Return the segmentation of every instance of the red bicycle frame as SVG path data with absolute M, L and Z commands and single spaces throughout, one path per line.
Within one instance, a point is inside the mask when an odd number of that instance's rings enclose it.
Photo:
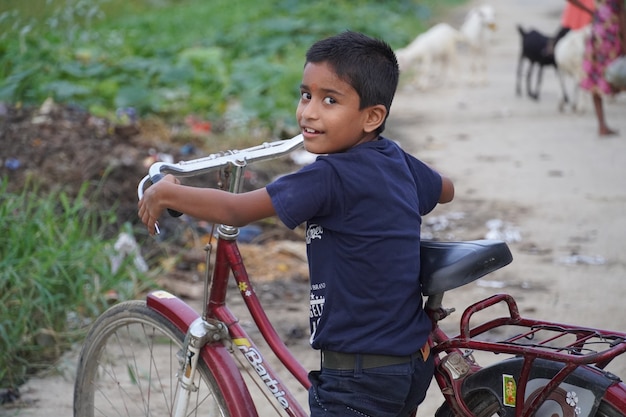
M 305 417 L 309 415 L 297 401 L 276 372 L 264 358 L 255 344 L 238 322 L 225 303 L 229 276 L 232 272 L 240 292 L 259 330 L 276 356 L 304 388 L 309 389 L 308 372 L 291 353 L 278 335 L 263 309 L 250 281 L 235 239 L 237 234 L 231 234 L 237 230 L 226 226 L 220 226 L 220 237 L 217 242 L 215 263 L 211 287 L 206 308 L 206 318 L 218 320 L 226 325 L 233 343 L 251 365 L 279 405 L 288 415 L 296 417 Z M 251 396 L 239 371 L 228 349 L 220 343 L 213 343 L 205 345 L 201 352 L 202 357 L 216 378 L 232 417 L 253 417 L 258 415 Z M 181 300 L 168 294 L 157 291 L 148 295 L 147 304 L 176 324 L 181 331 L 186 332 L 199 315 Z

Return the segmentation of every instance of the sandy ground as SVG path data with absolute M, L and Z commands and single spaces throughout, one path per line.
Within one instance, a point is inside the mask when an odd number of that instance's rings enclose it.
M 498 29 L 488 57 L 488 85 L 470 87 L 465 83 L 424 93 L 404 89 L 394 102 L 392 130 L 404 145 L 454 180 L 457 198 L 451 204 L 437 208 L 433 215 L 460 212 L 471 218 L 502 221 L 509 229 L 508 236 L 519 241 L 509 243 L 515 259 L 511 265 L 483 279 L 478 283 L 446 294 L 446 304 L 461 308 L 494 292 L 507 292 L 515 296 L 523 314 L 531 317 L 603 328 L 626 330 L 626 307 L 623 300 L 626 287 L 626 263 L 621 244 L 626 228 L 626 99 L 624 95 L 604 103 L 609 124 L 621 132 L 620 136 L 600 140 L 590 97 L 586 97 L 586 113 L 559 112 L 558 105 L 561 95 L 558 80 L 552 68 L 545 69 L 540 102 L 515 95 L 515 76 L 521 41 L 515 25 L 531 26 L 547 34 L 556 33 L 564 0 L 501 0 L 494 3 L 498 16 Z M 431 393 L 418 412 L 419 416 L 432 416 L 439 402 L 440 394 L 431 385 Z M 613 370 L 619 375 L 626 376 L 626 361 L 621 360 Z M 477 238 L 462 231 L 451 230 L 452 238 Z M 490 229 L 483 223 L 484 234 Z
M 520 239 L 510 245 L 516 260 L 492 279 L 524 282 L 543 289 L 528 296 L 520 295 L 523 304 L 532 304 L 535 315 L 595 326 L 626 329 L 623 299 L 625 259 L 621 242 L 626 225 L 626 95 L 604 102 L 609 125 L 622 132 L 619 136 L 600 138 L 597 134 L 597 124 L 589 96 L 586 113 L 558 112 L 560 89 L 553 69 L 545 69 L 541 100 L 537 102 L 514 95 L 515 74 L 520 46 L 515 24 L 534 27 L 546 33 L 555 33 L 564 0 L 502 0 L 497 2 L 498 22 L 499 27 L 489 54 L 488 85 L 471 87 L 464 85 L 417 93 L 405 87 L 398 96 L 392 111 L 391 131 L 411 151 L 453 179 L 456 187 L 456 200 L 450 204 L 437 208 L 433 215 L 460 212 L 477 218 L 500 219 L 517 232 L 509 234 Z
M 484 238 L 490 231 L 487 222 L 494 219 L 504 225 L 499 230 L 509 239 L 514 258 L 513 264 L 475 283 L 446 294 L 446 305 L 461 310 L 471 303 L 497 292 L 508 292 L 516 297 L 523 315 L 561 322 L 626 331 L 626 308 L 623 301 L 626 287 L 626 259 L 621 242 L 626 226 L 626 98 L 622 96 L 605 103 L 609 125 L 622 132 L 620 136 L 604 139 L 598 138 L 596 120 L 589 100 L 586 114 L 559 111 L 560 88 L 553 69 L 545 69 L 540 102 L 515 96 L 515 74 L 520 41 L 515 25 L 532 26 L 546 33 L 555 33 L 565 0 L 499 0 L 496 4 L 498 28 L 488 55 L 488 84 L 471 86 L 461 79 L 469 75 L 465 67 L 455 86 L 445 86 L 427 91 L 418 91 L 405 87 L 398 93 L 386 133 L 401 142 L 403 146 L 453 179 L 457 196 L 453 203 L 439 208 L 429 217 L 448 224 L 448 239 Z M 26 399 L 34 402 L 32 407 L 19 410 L 0 409 L 0 415 L 38 417 L 71 416 L 73 361 L 71 357 L 58 368 L 64 373 L 30 381 L 22 390 Z M 434 385 L 418 413 L 420 417 L 432 416 L 442 400 Z M 316 367 L 318 358 L 303 342 L 292 347 L 307 367 Z M 451 12 L 448 21 L 458 27 L 464 8 Z M 612 369 L 616 374 L 626 375 L 626 365 L 621 360 Z M 306 305 L 303 310 L 289 313 L 304 324 L 306 319 Z M 454 329 L 458 313 L 446 325 Z M 260 415 L 274 415 L 260 406 Z M 304 401 L 306 396 L 303 390 L 294 387 Z

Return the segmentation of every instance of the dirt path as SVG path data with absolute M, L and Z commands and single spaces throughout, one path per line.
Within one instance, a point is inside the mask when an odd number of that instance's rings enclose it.
M 600 140 L 596 134 L 596 121 L 589 101 L 586 114 L 559 113 L 560 89 L 552 69 L 545 70 L 540 102 L 514 96 L 515 74 L 520 41 L 515 25 L 532 26 L 546 33 L 555 33 L 565 0 L 499 0 L 494 2 L 498 16 L 498 30 L 488 57 L 488 85 L 471 87 L 463 83 L 426 92 L 403 90 L 397 96 L 387 134 L 401 141 L 404 146 L 455 180 L 457 197 L 454 203 L 438 209 L 428 218 L 446 224 L 449 239 L 484 238 L 489 232 L 488 219 L 504 223 L 514 257 L 512 265 L 474 284 L 446 295 L 446 304 L 461 310 L 469 304 L 495 292 L 507 292 L 517 297 L 523 315 L 597 327 L 626 330 L 626 317 L 623 299 L 626 288 L 626 258 L 623 254 L 622 243 L 626 222 L 626 98 L 621 96 L 605 105 L 610 126 L 622 131 L 621 136 Z M 35 401 L 33 406 L 19 411 L 0 409 L 0 415 L 38 417 L 71 415 L 73 362 L 71 358 L 60 366 L 61 374 L 31 381 L 22 389 L 26 398 Z M 432 416 L 441 401 L 441 395 L 432 386 L 427 401 L 421 406 L 418 417 Z M 316 366 L 317 359 L 305 343 L 298 343 L 292 348 L 308 367 Z M 288 320 L 281 312 L 281 321 L 292 320 L 293 326 L 306 325 L 306 301 L 302 300 L 302 311 L 290 311 Z M 449 22 L 458 27 L 464 8 L 451 12 Z M 612 370 L 626 377 L 626 364 L 619 362 Z M 447 324 L 453 330 L 459 313 Z M 299 398 L 306 399 L 304 391 L 300 390 Z
M 484 221 L 494 218 L 510 225 L 510 237 L 519 237 L 520 241 L 510 243 L 514 258 L 513 264 L 482 280 L 482 285 L 467 286 L 446 296 L 447 304 L 459 309 L 494 292 L 508 292 L 516 297 L 524 315 L 568 323 L 626 330 L 626 316 L 623 298 L 626 287 L 626 263 L 621 244 L 626 226 L 626 99 L 623 95 L 604 104 L 609 124 L 621 132 L 620 136 L 604 140 L 597 136 L 597 125 L 589 96 L 586 114 L 559 113 L 560 88 L 553 69 L 545 69 L 540 102 L 515 95 L 515 74 L 520 46 L 519 35 L 515 27 L 517 23 L 551 34 L 556 32 L 564 0 L 500 0 L 493 3 L 497 11 L 498 29 L 489 55 L 488 86 L 472 87 L 463 84 L 424 93 L 403 90 L 395 101 L 393 132 L 410 150 L 431 163 L 455 180 L 457 201 L 440 208 L 432 215 L 444 215 L 455 212 L 464 213 L 464 225 L 473 224 L 483 229 L 450 229 L 451 238 L 480 238 L 490 231 Z M 440 394 L 434 391 L 420 409 L 419 416 L 433 416 Z M 618 375 L 626 376 L 626 361 L 622 361 L 613 368 Z
M 534 27 L 546 33 L 554 33 L 564 1 L 558 0 L 544 1 L 512 0 L 497 2 L 498 33 L 489 56 L 489 86 L 475 88 L 460 86 L 422 94 L 401 93 L 397 99 L 395 117 L 400 123 L 398 138 L 455 180 L 458 199 L 441 212 L 462 211 L 467 218 L 498 219 L 508 223 L 519 232 L 521 240 L 510 245 L 514 255 L 514 264 L 484 280 L 505 288 L 496 290 L 483 286 L 459 289 L 448 296 L 448 304 L 459 308 L 494 291 L 510 292 L 517 298 L 525 315 L 604 328 L 626 329 L 623 299 L 626 267 L 620 244 L 626 224 L 626 125 L 624 97 L 606 104 L 608 121 L 623 133 L 620 137 L 600 140 L 596 134 L 596 122 L 589 102 L 586 114 L 559 113 L 557 109 L 560 92 L 557 79 L 551 69 L 545 70 L 541 102 L 515 97 L 514 91 L 519 39 L 515 23 Z M 433 415 L 425 403 L 418 415 Z M 626 375 L 624 363 L 617 366 L 617 374 Z M 453 237 L 472 238 L 462 233 L 452 231 Z M 483 234 L 489 230 L 483 222 Z
M 585 114 L 561 113 L 557 109 L 561 91 L 552 69 L 545 70 L 541 101 L 537 102 L 515 96 L 514 91 L 519 41 L 515 23 L 533 26 L 546 33 L 554 33 L 564 0 L 502 0 L 497 3 L 499 29 L 489 56 L 489 85 L 482 87 L 459 86 L 426 93 L 413 93 L 405 90 L 398 96 L 394 116 L 394 133 L 410 149 L 453 178 L 456 186 L 457 200 L 434 214 L 462 211 L 467 218 L 503 220 L 518 229 L 521 240 L 511 244 L 516 261 L 494 279 L 528 283 L 541 289 L 522 299 L 537 315 L 602 327 L 626 328 L 622 298 L 626 283 L 623 279 L 626 263 L 621 243 L 626 224 L 626 95 L 619 96 L 605 105 L 609 123 L 623 133 L 619 136 L 601 140 L 596 133 L 597 127 L 590 100 Z M 483 224 L 483 237 L 489 229 Z

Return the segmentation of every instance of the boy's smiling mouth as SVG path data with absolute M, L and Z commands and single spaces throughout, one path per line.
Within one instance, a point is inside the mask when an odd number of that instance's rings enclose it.
M 303 133 L 308 134 L 319 134 L 323 132 L 316 130 L 312 128 L 306 127 L 302 127 L 302 129 Z

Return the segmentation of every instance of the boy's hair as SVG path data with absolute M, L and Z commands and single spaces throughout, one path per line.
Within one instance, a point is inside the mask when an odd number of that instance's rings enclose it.
M 306 63 L 326 63 L 332 67 L 339 78 L 351 85 L 356 91 L 360 98 L 360 109 L 375 105 L 382 104 L 387 108 L 387 118 L 398 85 L 399 71 L 397 60 L 392 48 L 385 42 L 353 31 L 347 31 L 340 34 L 318 41 L 310 47 L 306 54 Z M 376 131 L 381 134 L 385 126 L 386 119 Z

